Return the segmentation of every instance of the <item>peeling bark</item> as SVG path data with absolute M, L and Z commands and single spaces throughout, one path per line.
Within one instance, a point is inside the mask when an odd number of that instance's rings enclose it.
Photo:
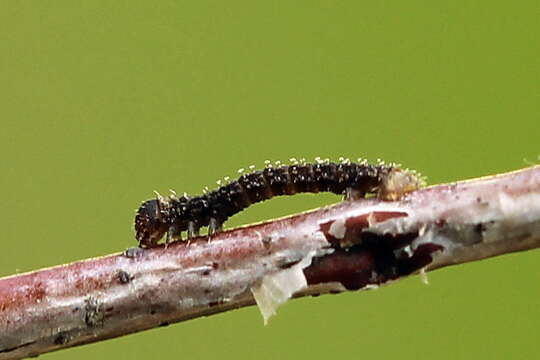
M 425 188 L 392 202 L 373 199 L 346 202 L 286 218 L 231 230 L 212 236 L 211 242 L 203 237 L 188 243 L 178 242 L 150 249 L 133 248 L 124 252 L 0 279 L 0 359 L 17 359 L 102 340 L 194 318 L 254 304 L 256 300 L 266 320 L 288 297 L 373 288 L 418 272 L 481 259 L 507 253 L 540 247 L 540 166 L 506 174 Z

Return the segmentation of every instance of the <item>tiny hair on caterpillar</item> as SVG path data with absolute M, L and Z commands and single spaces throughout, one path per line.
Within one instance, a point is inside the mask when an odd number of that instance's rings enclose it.
M 262 170 L 245 173 L 243 168 L 238 171 L 243 174 L 236 180 L 231 181 L 201 195 L 191 197 L 187 195 L 178 196 L 173 192 L 168 198 L 157 194 L 157 198 L 143 202 L 135 215 L 135 226 L 136 238 L 141 247 L 155 247 L 161 238 L 166 235 L 166 243 L 177 240 L 182 240 L 182 233 L 186 231 L 188 240 L 198 235 L 200 227 L 208 227 L 208 234 L 212 235 L 222 230 L 223 223 L 230 217 L 240 212 L 251 205 L 277 196 L 307 193 L 330 192 L 336 194 L 344 195 L 345 200 L 354 200 L 363 198 L 370 193 L 380 199 L 390 201 L 399 200 L 402 196 L 423 186 L 424 179 L 414 171 L 403 169 L 397 164 L 386 164 L 380 161 L 375 164 L 370 164 L 363 159 L 356 162 L 341 158 L 338 162 L 316 158 L 314 162 L 292 159 L 288 166 L 277 162 L 273 164 L 268 161 Z

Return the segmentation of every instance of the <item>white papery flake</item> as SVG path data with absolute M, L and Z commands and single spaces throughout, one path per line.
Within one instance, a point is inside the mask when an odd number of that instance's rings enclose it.
M 345 223 L 346 219 L 339 218 L 332 222 L 330 226 L 329 231 L 328 231 L 330 235 L 337 239 L 342 239 L 345 237 L 346 229 Z
M 310 265 L 313 257 L 316 252 L 311 251 L 298 263 L 287 269 L 282 270 L 275 273 L 264 276 L 259 286 L 251 288 L 254 298 L 263 317 L 264 323 L 266 325 L 270 317 L 276 314 L 277 308 L 288 300 L 295 293 L 307 288 L 307 281 L 303 272 L 303 269 Z

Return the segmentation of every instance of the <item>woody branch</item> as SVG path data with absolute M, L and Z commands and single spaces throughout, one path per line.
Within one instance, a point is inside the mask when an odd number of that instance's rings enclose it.
M 209 243 L 206 238 L 197 238 L 189 244 L 181 242 L 149 249 L 129 249 L 125 252 L 0 279 L 0 359 L 17 359 L 102 340 L 257 303 L 265 320 L 274 313 L 277 306 L 291 297 L 372 288 L 416 273 L 540 246 L 540 166 L 505 174 L 426 188 L 414 192 L 395 202 L 370 199 L 343 203 L 286 218 L 224 232 L 214 236 Z

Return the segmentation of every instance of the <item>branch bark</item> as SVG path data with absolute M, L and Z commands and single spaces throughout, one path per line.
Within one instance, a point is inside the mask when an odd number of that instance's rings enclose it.
M 292 297 L 372 288 L 416 273 L 540 246 L 540 166 L 510 173 L 421 189 L 394 203 L 370 199 L 343 203 L 290 217 L 235 229 L 218 234 L 209 241 L 203 237 L 189 243 L 180 242 L 145 250 L 134 248 L 121 253 L 77 262 L 0 279 L 0 359 L 17 359 L 102 340 L 257 303 L 266 321 L 281 303 Z

